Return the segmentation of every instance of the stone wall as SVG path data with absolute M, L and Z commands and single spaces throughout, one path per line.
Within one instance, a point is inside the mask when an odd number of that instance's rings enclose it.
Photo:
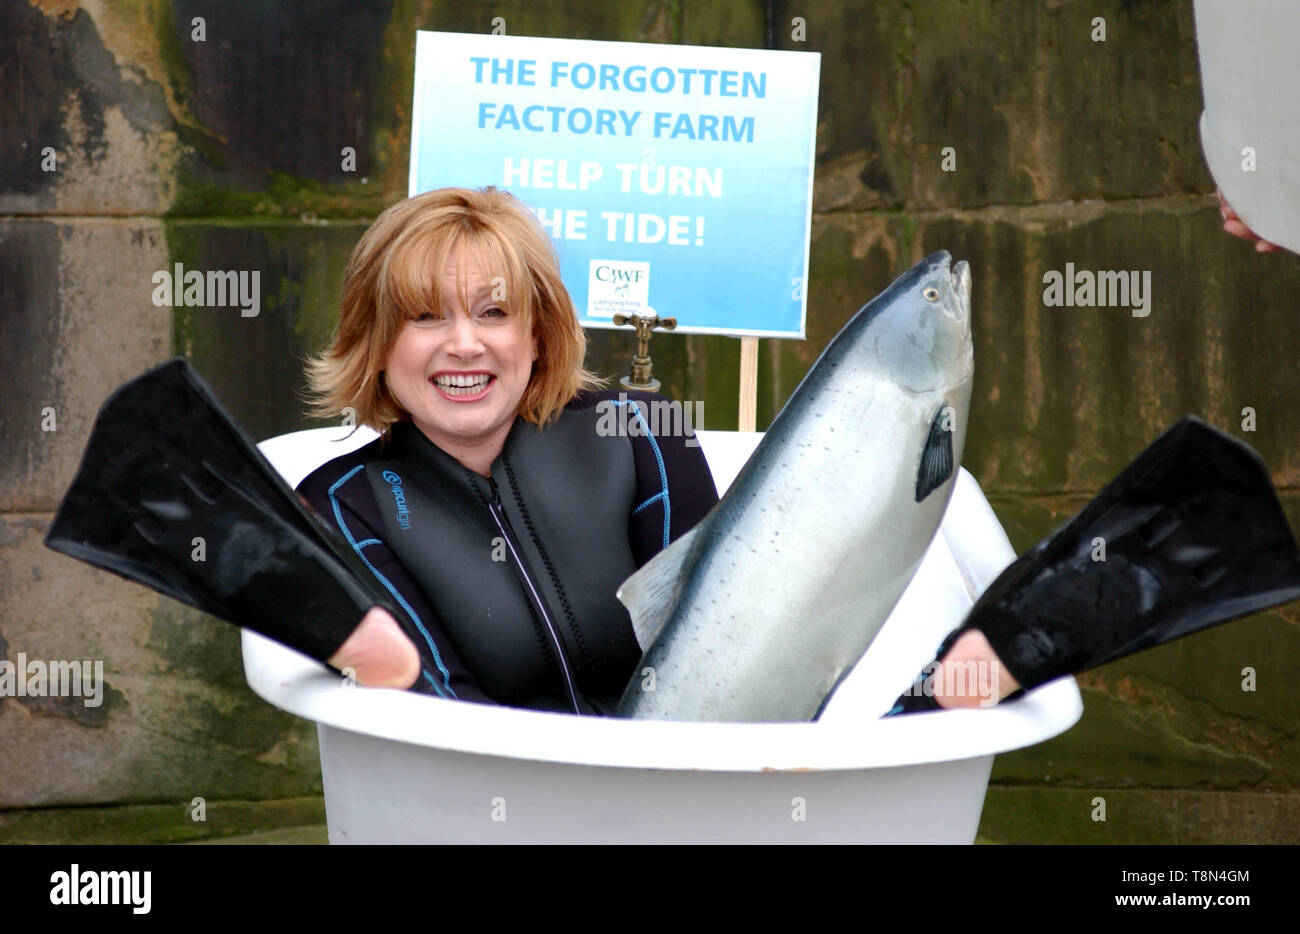
M 465 4 L 448 2 L 215 4 L 183 0 L 39 0 L 0 6 L 0 188 L 0 381 L 0 657 L 103 659 L 109 688 L 100 708 L 37 698 L 0 698 L 0 840 L 39 838 L 39 808 L 155 806 L 181 821 L 193 796 L 229 802 L 300 798 L 321 792 L 313 728 L 260 702 L 244 685 L 236 630 L 42 548 L 41 539 L 75 469 L 96 410 L 112 388 L 176 352 L 191 357 L 254 438 L 305 427 L 297 357 L 322 345 L 334 322 L 343 263 L 370 218 L 405 194 L 415 28 L 485 33 L 498 15 L 512 34 L 809 50 L 823 54 L 807 342 L 761 342 L 759 427 L 771 419 L 830 338 L 857 308 L 917 259 L 940 247 L 972 262 L 977 372 L 966 460 L 1022 551 L 1068 517 L 1162 429 L 1189 411 L 1247 439 L 1267 460 L 1293 524 L 1300 526 L 1300 419 L 1292 403 L 1300 266 L 1292 255 L 1262 255 L 1222 233 L 1196 130 L 1201 106 L 1191 2 L 856 0 L 799 3 L 740 0 Z M 995 841 L 1277 841 L 1300 832 L 1300 700 L 1286 689 L 1300 651 L 1300 609 L 1294 606 L 1231 624 L 1084 675 L 1083 722 L 1057 740 L 997 759 L 980 835 Z M 707 400 L 706 427 L 735 427 L 739 342 L 720 337 L 657 337 L 656 372 L 674 398 Z M 262 313 L 154 307 L 151 274 L 178 262 L 189 268 L 262 270 Z M 1042 275 L 1065 267 L 1150 271 L 1151 314 L 1139 318 L 1122 309 L 1044 307 Z M 590 366 L 616 376 L 631 352 L 628 335 L 593 332 Z M 165 839 L 155 807 L 142 837 Z M 341 147 L 356 148 L 356 172 L 341 170 Z M 1108 799 L 1107 822 L 1091 820 L 1096 796 Z M 1257 690 L 1241 690 L 1245 667 L 1256 670 Z M 1255 431 L 1242 431 L 1244 408 L 1255 411 Z M 193 18 L 204 18 L 205 41 L 194 41 Z M 1105 20 L 1105 41 L 1094 41 L 1096 16 Z

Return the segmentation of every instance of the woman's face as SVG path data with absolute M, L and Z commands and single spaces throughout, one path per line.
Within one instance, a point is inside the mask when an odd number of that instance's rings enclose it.
M 450 253 L 440 282 L 443 317 L 427 312 L 418 319 L 406 321 L 387 357 L 385 367 L 388 387 L 399 404 L 410 414 L 414 425 L 443 450 L 464 460 L 461 452 L 489 450 L 493 458 L 499 451 L 517 414 L 537 353 L 536 339 L 508 309 L 505 302 L 493 300 L 493 286 L 474 254 L 457 249 Z M 460 284 L 462 275 L 469 305 L 462 305 Z

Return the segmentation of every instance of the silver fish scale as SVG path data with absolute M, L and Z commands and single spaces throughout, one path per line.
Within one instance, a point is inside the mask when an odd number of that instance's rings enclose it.
M 955 462 L 961 462 L 971 374 L 967 304 L 964 348 L 925 392 L 903 387 L 871 341 L 872 330 L 891 326 L 891 320 L 934 315 L 937 309 L 919 297 L 919 285 L 911 307 L 883 312 L 855 339 L 836 341 L 805 379 L 721 502 L 698 527 L 685 568 L 690 576 L 670 617 L 638 668 L 654 670 L 654 691 L 640 690 L 641 678 L 634 678 L 623 698 L 620 715 L 642 718 L 753 721 L 810 719 L 842 673 L 859 660 L 906 587 L 940 523 L 954 481 L 951 477 L 919 504 L 914 499 L 916 475 L 935 414 L 947 402 L 956 415 L 952 442 Z M 925 321 L 912 331 L 934 331 L 936 324 Z

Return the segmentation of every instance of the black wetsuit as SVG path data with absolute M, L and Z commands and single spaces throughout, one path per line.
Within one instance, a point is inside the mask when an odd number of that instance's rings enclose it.
M 606 391 L 582 394 L 545 430 L 517 419 L 487 478 L 465 468 L 408 422 L 396 423 L 386 437 L 323 465 L 302 481 L 297 490 L 344 539 L 403 610 L 399 619 L 419 649 L 424 667 L 417 689 L 440 696 L 545 710 L 611 714 L 641 655 L 628 615 L 614 593 L 625 578 L 704 517 L 718 500 L 711 475 L 693 435 L 654 422 L 649 403 L 668 401 L 653 394 Z

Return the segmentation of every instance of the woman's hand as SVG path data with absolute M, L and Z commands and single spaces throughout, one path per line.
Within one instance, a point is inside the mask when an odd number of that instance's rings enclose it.
M 943 708 L 963 708 L 990 707 L 1019 689 L 1020 685 L 1003 666 L 983 633 L 977 629 L 970 629 L 957 639 L 939 664 L 939 669 L 933 676 L 932 686 L 936 702 Z
M 1284 248 L 1261 238 L 1249 229 L 1227 202 L 1221 190 L 1216 189 L 1220 207 L 1220 213 L 1223 220 L 1223 229 L 1227 232 L 1242 239 L 1255 243 L 1255 251 L 1260 252 L 1273 252 L 1285 250 Z
M 370 609 L 357 627 L 329 661 L 330 665 L 340 670 L 351 668 L 359 685 L 375 687 L 410 688 L 419 677 L 421 666 L 415 647 L 392 616 L 381 607 L 375 606 Z

